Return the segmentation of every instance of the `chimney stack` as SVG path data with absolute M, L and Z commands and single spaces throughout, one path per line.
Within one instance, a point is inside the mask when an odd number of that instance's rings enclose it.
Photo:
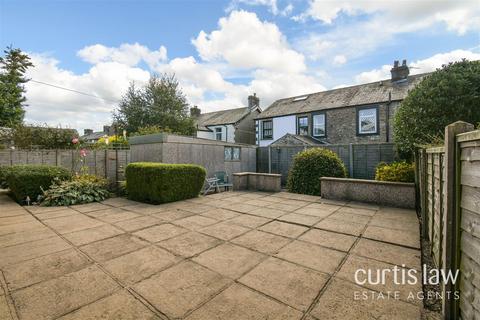
M 109 135 L 110 135 L 111 127 L 107 125 L 104 125 L 103 128 L 103 132 Z
M 201 110 L 197 107 L 199 106 L 195 106 L 191 108 L 190 109 L 190 113 L 191 117 L 199 117 L 201 113 Z
M 254 108 L 259 107 L 259 99 L 256 95 L 256 93 L 253 93 L 253 95 L 249 95 L 248 98 L 248 108 L 251 110 L 256 109 Z
M 93 133 L 93 130 L 91 129 L 84 129 L 84 135 L 88 135 Z
M 404 80 L 406 80 L 409 74 L 409 69 L 407 65 L 407 60 L 403 59 L 401 67 L 399 64 L 399 61 L 397 60 L 394 61 L 394 65 L 392 69 L 391 70 L 391 80 L 392 82 L 396 82 Z

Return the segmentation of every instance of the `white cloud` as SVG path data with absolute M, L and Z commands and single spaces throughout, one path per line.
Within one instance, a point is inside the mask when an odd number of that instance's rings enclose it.
M 476 53 L 468 50 L 456 50 L 449 52 L 436 54 L 426 59 L 418 60 L 408 64 L 410 68 L 410 74 L 416 74 L 430 72 L 442 67 L 442 65 L 457 61 L 464 59 L 471 60 L 480 60 L 480 53 Z M 377 81 L 390 78 L 390 71 L 392 67 L 391 65 L 384 65 L 380 68 L 361 73 L 355 77 L 355 83 L 365 83 Z
M 125 43 L 117 47 L 109 47 L 99 44 L 88 46 L 78 51 L 77 55 L 85 61 L 94 64 L 102 62 L 116 62 L 130 66 L 137 66 L 142 60 L 151 68 L 155 68 L 161 63 L 167 60 L 167 49 L 162 45 L 158 50 L 151 50 L 144 46 L 137 43 L 131 44 Z
M 333 60 L 333 63 L 336 65 L 342 65 L 346 63 L 347 62 L 347 58 L 343 55 L 336 55 Z
M 26 122 L 33 123 L 47 123 L 51 125 L 60 125 L 79 129 L 86 128 L 100 129 L 103 124 L 109 124 L 112 110 L 116 105 L 115 101 L 119 100 L 131 81 L 142 83 L 147 82 L 150 73 L 142 69 L 115 62 L 100 62 L 90 68 L 88 72 L 81 74 L 77 74 L 59 67 L 59 61 L 49 56 L 34 54 L 30 54 L 35 67 L 28 70 L 27 76 L 32 79 L 59 86 L 76 90 L 107 99 L 103 100 L 32 82 L 26 84 L 27 95 Z
M 208 34 L 204 31 L 200 32 L 196 39 L 192 41 L 202 59 L 209 62 L 224 61 L 234 68 L 254 69 L 259 68 L 280 72 L 302 72 L 306 70 L 306 66 L 304 62 L 304 56 L 289 47 L 287 40 L 275 24 L 267 22 L 263 22 L 259 20 L 255 13 L 243 11 L 232 11 L 229 16 L 219 20 L 219 28 Z
M 388 46 L 395 42 L 395 36 L 404 33 L 409 33 L 427 29 L 439 25 L 444 25 L 447 29 L 460 35 L 470 31 L 475 32 L 480 30 L 480 7 L 477 0 L 458 1 L 454 0 L 431 0 L 415 1 L 411 0 L 395 1 L 374 1 L 366 0 L 346 1 L 312 0 L 306 12 L 293 18 L 299 21 L 305 21 L 309 19 L 318 20 L 332 27 L 323 33 L 311 33 L 297 40 L 298 47 L 312 60 L 316 60 L 341 54 L 349 59 L 359 57 L 374 51 L 378 48 Z M 338 19 L 343 15 L 348 16 L 348 19 Z
M 293 5 L 289 2 L 283 9 L 279 9 L 278 5 L 277 0 L 232 0 L 227 8 L 226 12 L 230 12 L 238 9 L 239 5 L 243 4 L 251 6 L 266 6 L 273 15 L 277 15 L 286 16 L 290 15 L 293 9 Z

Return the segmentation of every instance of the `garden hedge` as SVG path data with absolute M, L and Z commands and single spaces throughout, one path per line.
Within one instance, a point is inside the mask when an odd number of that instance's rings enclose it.
M 11 169 L 11 166 L 0 166 L 0 189 L 6 189 L 8 188 L 8 184 L 7 179 L 9 173 Z
M 376 168 L 375 180 L 381 181 L 402 182 L 415 182 L 415 177 L 414 164 L 405 162 L 395 162 L 388 164 L 384 163 L 380 163 Z
M 294 157 L 293 164 L 289 172 L 287 183 L 287 189 L 291 192 L 312 195 L 320 195 L 320 177 L 335 177 L 342 178 L 346 177 L 346 169 L 342 161 L 337 154 L 329 150 L 321 148 L 311 148 L 298 153 Z
M 201 166 L 186 164 L 168 164 L 158 163 L 139 162 L 129 164 L 126 168 L 126 182 L 128 198 L 137 201 L 158 204 L 193 198 L 198 196 L 205 182 L 206 170 Z
M 71 172 L 65 168 L 53 166 L 39 165 L 16 165 L 11 167 L 7 178 L 7 182 L 10 189 L 15 200 L 20 203 L 24 203 L 27 197 L 28 196 L 32 202 L 37 201 L 38 197 L 43 193 L 42 190 L 47 190 L 52 184 L 57 177 L 60 180 L 67 180 L 71 179 Z

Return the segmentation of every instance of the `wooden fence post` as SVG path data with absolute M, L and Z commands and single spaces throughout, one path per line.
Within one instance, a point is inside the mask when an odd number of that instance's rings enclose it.
M 350 143 L 349 146 L 349 177 L 352 178 L 354 173 L 354 161 L 353 157 L 354 155 L 353 148 L 353 144 Z
M 458 247 L 457 242 L 457 227 L 457 199 L 457 170 L 459 165 L 458 160 L 458 153 L 456 139 L 456 135 L 462 133 L 474 130 L 474 125 L 462 121 L 458 121 L 445 127 L 445 168 L 444 177 L 445 181 L 444 216 L 443 232 L 444 236 L 442 246 L 443 250 L 442 255 L 442 260 L 444 263 L 444 269 L 446 272 L 450 271 L 454 273 L 457 271 L 457 251 Z M 456 304 L 453 293 L 455 286 L 450 283 L 443 284 L 443 293 L 450 292 L 450 295 L 445 294 L 442 307 L 445 319 L 457 319 L 456 314 Z

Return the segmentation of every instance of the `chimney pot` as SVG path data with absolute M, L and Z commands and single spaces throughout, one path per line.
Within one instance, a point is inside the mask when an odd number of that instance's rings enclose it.
M 256 93 L 253 93 L 253 95 L 249 95 L 248 98 L 248 106 L 249 110 L 252 110 L 259 106 L 260 102 L 260 100 L 256 95 Z
M 392 69 L 391 70 L 391 81 L 394 82 L 400 81 L 402 80 L 406 80 L 409 74 L 409 68 L 408 68 L 406 59 L 404 59 L 401 66 L 399 65 L 399 61 L 397 60 L 394 61 L 394 65 Z

